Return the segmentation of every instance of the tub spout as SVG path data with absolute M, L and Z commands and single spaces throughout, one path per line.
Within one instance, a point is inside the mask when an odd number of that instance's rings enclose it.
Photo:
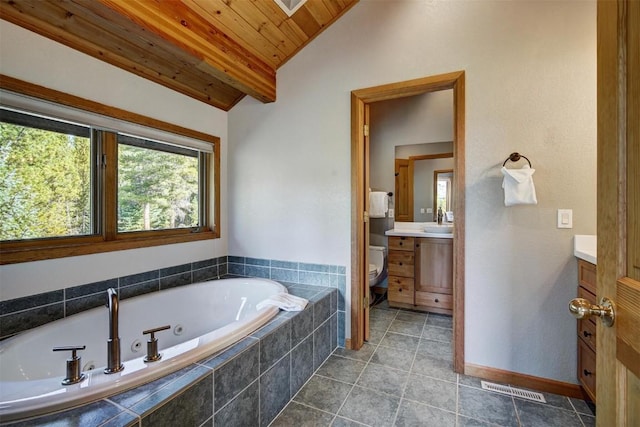
M 116 290 L 110 287 L 107 291 L 107 297 L 108 297 L 106 306 L 109 311 L 109 338 L 107 342 L 107 366 L 104 371 L 105 374 L 110 374 L 122 371 L 125 367 L 121 362 L 121 357 L 118 319 L 119 317 L 119 305 L 118 296 Z

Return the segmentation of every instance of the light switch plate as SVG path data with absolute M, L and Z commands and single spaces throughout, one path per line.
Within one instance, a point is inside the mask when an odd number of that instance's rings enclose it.
M 557 214 L 557 228 L 569 228 L 569 229 L 573 227 L 572 220 L 572 209 L 558 209 Z
M 388 217 L 390 218 L 394 218 L 394 209 L 390 208 L 389 210 L 388 208 Z

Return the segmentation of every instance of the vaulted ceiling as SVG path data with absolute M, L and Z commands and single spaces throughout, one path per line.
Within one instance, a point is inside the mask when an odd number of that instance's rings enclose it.
M 227 111 L 247 94 L 263 102 L 273 102 L 276 98 L 276 70 L 354 5 L 359 0 L 308 0 L 289 17 L 273 0 L 0 0 L 0 18 L 35 32 L 99 59 L 211 105 Z

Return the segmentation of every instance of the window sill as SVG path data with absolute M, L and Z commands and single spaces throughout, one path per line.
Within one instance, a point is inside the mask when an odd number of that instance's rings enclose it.
M 76 256 L 133 249 L 198 241 L 219 238 L 219 234 L 215 231 L 205 231 L 196 233 L 180 234 L 157 236 L 144 236 L 138 237 L 130 236 L 125 239 L 108 241 L 73 243 L 55 245 L 5 249 L 0 247 L 0 265 L 19 263 Z

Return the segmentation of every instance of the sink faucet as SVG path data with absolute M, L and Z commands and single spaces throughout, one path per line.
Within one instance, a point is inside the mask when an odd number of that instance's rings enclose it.
M 110 374 L 122 371 L 125 368 L 121 361 L 120 340 L 119 335 L 118 316 L 119 304 L 117 292 L 114 288 L 109 288 L 107 291 L 107 296 L 108 298 L 106 306 L 109 311 L 109 338 L 107 342 L 107 367 L 104 371 L 105 374 Z

